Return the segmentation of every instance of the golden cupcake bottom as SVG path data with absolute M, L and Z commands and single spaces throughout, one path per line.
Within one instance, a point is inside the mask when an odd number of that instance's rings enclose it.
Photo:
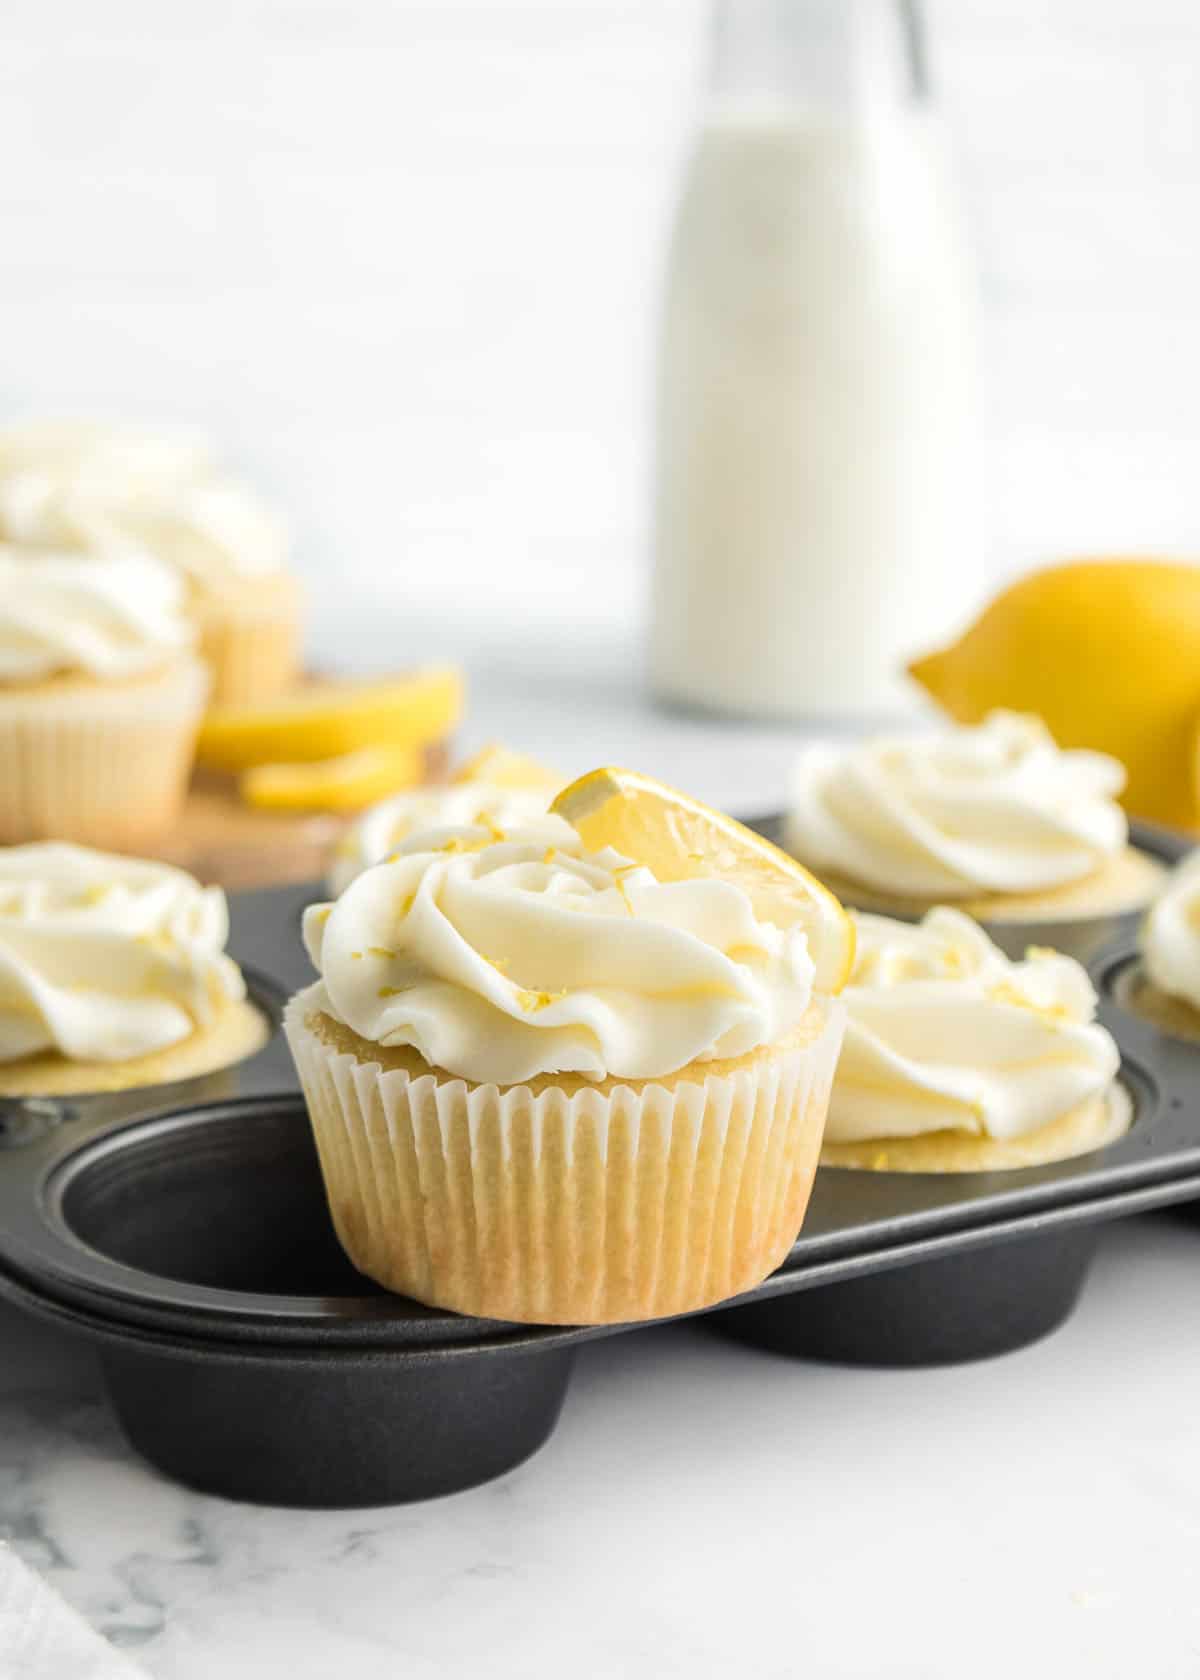
M 425 1303 L 480 1317 L 542 1323 L 602 1323 L 649 1319 L 704 1308 L 756 1284 L 781 1264 L 797 1236 L 809 1198 L 845 1018 L 840 1004 L 814 1006 L 790 1037 L 735 1060 L 695 1064 L 656 1081 L 591 1081 L 564 1075 L 509 1087 L 478 1085 L 429 1067 L 413 1050 L 375 1046 L 319 1010 L 316 986 L 292 999 L 284 1022 L 310 1112 L 335 1229 L 352 1263 L 383 1286 Z
M 1032 1132 L 1007 1139 L 981 1137 L 950 1129 L 909 1137 L 862 1140 L 850 1143 L 824 1142 L 820 1156 L 821 1166 L 904 1173 L 954 1173 L 1008 1170 L 1051 1163 L 1090 1153 L 1118 1141 L 1128 1131 L 1133 1119 L 1132 1099 L 1120 1084 L 1109 1089 Z
M 889 893 L 861 885 L 828 870 L 817 870 L 819 876 L 841 901 L 862 911 L 916 920 L 941 903 L 949 905 L 984 923 L 1074 921 L 1139 911 L 1149 903 L 1166 877 L 1166 867 L 1158 860 L 1134 847 L 1128 847 L 1086 878 L 1052 890 L 1030 893 L 994 893 L 967 899 L 929 898 Z
M 271 1034 L 270 1022 L 249 1000 L 227 1004 L 212 1024 L 198 1030 L 180 1043 L 149 1054 L 120 1061 L 73 1060 L 53 1051 L 0 1064 L 0 1098 L 69 1096 L 117 1092 L 169 1083 L 213 1073 L 244 1060 L 261 1048 Z
M 147 675 L 111 683 L 66 676 L 30 686 L 0 685 L 0 845 L 56 838 L 118 851 L 153 845 L 171 826 L 182 806 L 207 690 L 207 672 L 197 661 L 186 658 Z
M 299 584 L 289 573 L 281 572 L 228 580 L 219 592 L 198 594 L 192 606 L 199 636 L 199 651 L 212 674 L 211 706 L 248 705 L 271 698 L 292 685 L 299 675 L 302 632 L 303 600 Z

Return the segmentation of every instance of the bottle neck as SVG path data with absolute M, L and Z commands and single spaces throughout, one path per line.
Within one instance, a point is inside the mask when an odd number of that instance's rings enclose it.
M 922 20 L 918 0 L 713 0 L 710 92 L 715 100 L 796 107 L 843 117 L 883 108 L 911 105 L 925 99 L 928 93 Z

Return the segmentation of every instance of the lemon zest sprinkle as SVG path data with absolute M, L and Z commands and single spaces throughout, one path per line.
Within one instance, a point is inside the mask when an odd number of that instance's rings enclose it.
M 524 1012 L 537 1012 L 566 996 L 566 991 L 551 992 L 547 991 L 537 991 L 518 989 L 517 994 L 517 1001 Z
M 438 848 L 439 853 L 462 854 L 481 851 L 491 842 L 488 838 L 467 842 L 460 836 L 455 835 L 451 837 Z
M 1065 1004 L 1040 1004 L 1029 998 L 1010 982 L 1000 982 L 989 989 L 988 997 L 992 1001 L 1024 1009 L 1051 1023 L 1057 1023 L 1071 1019 L 1071 1012 Z

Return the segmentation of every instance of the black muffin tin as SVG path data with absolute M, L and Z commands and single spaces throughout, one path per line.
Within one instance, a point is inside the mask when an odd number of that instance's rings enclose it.
M 278 1024 L 283 997 L 312 978 L 299 938 L 300 911 L 318 890 L 293 888 L 234 896 L 232 949 L 277 1031 L 259 1053 L 235 1067 L 173 1086 L 115 1096 L 0 1103 L 0 1295 L 96 1344 L 116 1411 L 134 1447 L 168 1473 L 207 1491 L 258 1501 L 318 1506 L 389 1503 L 451 1492 L 504 1472 L 537 1448 L 555 1426 L 577 1343 L 632 1327 L 545 1328 L 463 1318 L 386 1294 L 354 1271 L 335 1241 L 302 1099 Z M 873 1364 L 926 1364 L 983 1357 L 1022 1345 L 1059 1325 L 1079 1296 L 1103 1220 L 1200 1196 L 1200 1047 L 1175 1042 L 1119 1006 L 1112 985 L 1136 958 L 1130 927 L 1120 927 L 1093 963 L 1104 1020 L 1120 1042 L 1136 1119 L 1128 1135 L 1110 1148 L 1076 1160 L 999 1174 L 907 1175 L 821 1169 L 801 1237 L 775 1275 L 707 1319 L 722 1334 L 787 1354 Z M 1171 862 L 1187 847 L 1175 838 L 1142 832 L 1138 841 Z

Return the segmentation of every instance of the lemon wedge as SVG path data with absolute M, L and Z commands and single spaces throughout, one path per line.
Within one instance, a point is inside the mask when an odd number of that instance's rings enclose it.
M 354 682 L 317 682 L 255 706 L 219 708 L 209 713 L 202 726 L 197 748 L 197 762 L 207 768 L 234 773 L 259 765 L 292 764 L 339 757 L 366 747 L 410 748 L 430 744 L 453 728 L 463 713 L 464 685 L 461 673 L 454 667 L 437 667 L 385 680 Z
M 807 935 L 819 990 L 838 993 L 848 981 L 854 961 L 855 938 L 852 921 L 835 896 L 793 858 L 744 825 L 690 797 L 639 773 L 611 767 L 593 770 L 561 791 L 549 809 L 572 824 L 590 851 L 608 846 L 649 868 L 660 882 L 714 877 L 736 883 L 748 894 L 758 918 L 784 928 L 802 927 Z
M 257 765 L 243 773 L 238 783 L 242 799 L 251 807 L 282 811 L 355 811 L 402 790 L 420 785 L 425 775 L 425 753 L 421 746 L 374 746 L 333 758 L 310 762 Z
M 547 789 L 547 794 L 563 786 L 565 778 L 533 758 L 517 753 L 500 743 L 490 743 L 461 765 L 450 778 L 453 784 L 482 783 L 505 789 L 532 790 Z
M 1200 827 L 1200 565 L 1148 558 L 1071 561 L 1027 574 L 1000 592 L 956 642 L 912 662 L 908 670 L 956 722 L 977 723 L 996 707 L 1039 715 L 1062 748 L 1093 748 L 1119 758 L 1129 774 L 1123 802 L 1135 816 L 1183 827 Z

